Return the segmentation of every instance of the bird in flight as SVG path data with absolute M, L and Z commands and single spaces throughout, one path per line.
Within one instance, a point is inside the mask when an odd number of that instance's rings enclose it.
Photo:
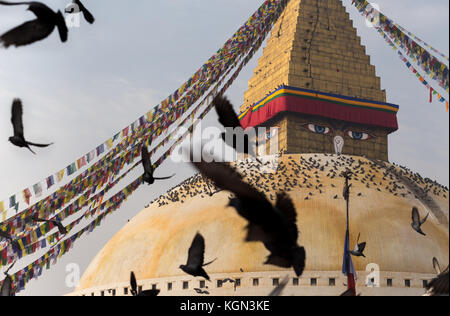
M 255 144 L 252 144 L 248 134 L 244 134 L 244 139 L 238 139 L 239 134 L 233 133 L 234 129 L 238 128 L 242 128 L 239 119 L 230 102 L 225 96 L 219 95 L 215 97 L 213 102 L 217 113 L 219 118 L 219 122 L 226 128 L 232 128 L 233 130 L 222 133 L 221 136 L 224 142 L 229 146 L 235 149 L 238 153 L 243 153 L 255 158 L 260 164 L 261 162 L 257 157 L 255 150 Z M 239 142 L 243 141 L 241 147 Z M 231 135 L 228 134 L 231 132 Z
M 238 214 L 248 221 L 246 242 L 262 242 L 266 248 L 270 253 L 265 264 L 269 264 L 287 268 L 293 267 L 297 277 L 301 275 L 304 269 L 306 256 L 305 249 L 297 245 L 298 234 L 297 223 L 296 225 L 297 215 L 296 210 L 290 197 L 285 193 L 277 193 L 277 201 L 274 207 L 263 194 L 242 180 L 242 176 L 229 166 L 223 163 L 215 162 L 210 163 L 202 162 L 193 162 L 197 169 L 205 176 L 214 181 L 217 187 L 234 193 L 235 197 L 231 198 L 228 205 L 235 208 Z
M 349 250 L 349 253 L 354 256 L 361 257 L 361 256 L 365 258 L 364 251 L 366 246 L 366 242 L 359 243 L 360 236 L 360 232 L 358 235 L 357 242 L 353 251 L 351 250 Z
M 46 38 L 51 34 L 56 26 L 57 28 L 62 42 L 66 42 L 68 38 L 68 29 L 65 22 L 65 19 L 61 11 L 55 12 L 46 5 L 44 3 L 32 1 L 26 2 L 16 2 L 0 1 L 0 5 L 6 5 L 10 6 L 17 5 L 28 5 L 28 11 L 31 11 L 37 18 L 33 20 L 26 22 L 7 32 L 0 36 L 0 42 L 6 49 L 10 46 L 16 46 L 16 47 L 28 45 Z
M 137 283 L 135 275 L 133 271 L 132 271 L 130 275 L 130 283 L 131 291 L 132 296 L 158 296 L 158 295 L 160 292 L 160 290 L 156 289 L 146 290 L 144 291 L 140 290 L 138 291 Z
M 417 207 L 413 207 L 412 210 L 412 221 L 411 225 L 414 230 L 420 234 L 424 236 L 426 236 L 426 234 L 422 231 L 421 227 L 426 221 L 429 215 L 429 212 L 421 221 L 420 216 Z
M 59 232 L 61 235 L 65 235 L 67 234 L 67 230 L 62 224 L 59 220 L 51 220 L 41 219 L 35 216 L 33 216 L 32 219 L 33 221 L 38 222 L 45 222 L 50 223 L 57 227 Z
M 144 170 L 143 180 L 150 185 L 154 183 L 156 179 L 157 180 L 164 180 L 172 178 L 172 177 L 176 175 L 174 173 L 172 176 L 166 177 L 155 177 L 153 176 L 154 170 L 153 163 L 152 165 L 151 161 L 147 147 L 144 143 L 141 150 L 142 162 Z
M 181 265 L 178 267 L 186 273 L 195 277 L 199 276 L 204 278 L 210 282 L 210 278 L 206 272 L 203 267 L 208 265 L 214 262 L 217 258 L 205 264 L 204 262 L 205 242 L 203 236 L 199 233 L 197 233 L 193 240 L 188 253 L 188 257 L 186 265 Z
M 440 274 L 442 271 L 438 260 L 436 259 L 438 258 L 433 257 L 433 268 L 435 269 L 436 273 L 436 274 Z
M 13 287 L 13 281 L 10 275 L 9 276 L 9 272 L 14 265 L 15 265 L 16 261 L 4 272 L 5 278 L 2 283 L 0 290 L 0 296 L 15 296 L 14 290 Z
M 449 296 L 449 267 L 448 267 L 442 272 L 428 284 L 426 288 L 427 290 L 427 294 L 431 296 Z
M 15 146 L 23 148 L 23 147 L 27 148 L 34 154 L 36 153 L 29 146 L 44 147 L 48 147 L 54 143 L 48 144 L 39 144 L 26 141 L 24 137 L 24 131 L 22 118 L 23 112 L 23 108 L 22 103 L 20 99 L 14 99 L 12 106 L 12 111 L 11 122 L 13 126 L 14 136 L 10 137 L 9 140 Z
M 210 294 L 209 291 L 205 290 L 204 291 L 198 288 L 194 288 L 194 291 L 198 294 L 202 295 L 203 294 L 208 295 Z
M 95 20 L 94 16 L 91 13 L 79 0 L 72 0 L 72 4 L 67 7 L 66 6 L 65 13 L 78 13 L 81 11 L 85 19 L 88 23 L 93 24 Z

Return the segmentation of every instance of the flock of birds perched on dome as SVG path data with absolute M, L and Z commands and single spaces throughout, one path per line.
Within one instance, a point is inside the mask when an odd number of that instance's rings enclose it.
M 201 173 L 183 182 L 181 185 L 155 201 L 160 207 L 169 203 L 184 202 L 186 198 L 198 196 L 205 197 L 224 190 L 232 193 L 228 206 L 234 208 L 236 212 L 248 222 L 245 242 L 261 242 L 270 253 L 265 263 L 285 268 L 293 268 L 297 276 L 301 276 L 304 270 L 307 255 L 304 248 L 298 244 L 297 211 L 288 193 L 295 188 L 301 188 L 305 193 L 305 200 L 312 200 L 317 196 L 325 193 L 327 189 L 320 174 L 327 173 L 326 177 L 331 179 L 342 176 L 338 170 L 342 168 L 351 169 L 352 180 L 361 182 L 366 188 L 401 196 L 413 195 L 417 198 L 427 198 L 429 193 L 446 198 L 449 190 L 428 179 L 424 179 L 405 168 L 391 168 L 384 170 L 382 180 L 376 176 L 383 168 L 376 163 L 362 161 L 352 157 L 328 155 L 320 157 L 315 155 L 307 159 L 301 157 L 299 162 L 290 158 L 288 163 L 291 173 L 288 174 L 288 166 L 281 162 L 276 173 L 261 173 L 262 161 L 249 165 L 244 162 L 238 162 L 234 168 L 228 164 L 215 162 L 191 162 Z M 57 28 L 61 41 L 66 42 L 68 38 L 68 31 L 62 11 L 55 12 L 42 2 L 18 2 L 0 1 L 0 5 L 12 6 L 27 5 L 27 9 L 35 15 L 36 19 L 24 23 L 0 36 L 0 42 L 4 47 L 29 45 L 46 38 Z M 180 269 L 186 273 L 195 277 L 199 276 L 210 280 L 205 267 L 215 261 L 204 263 L 205 240 L 201 234 L 197 233 L 188 251 L 186 264 L 181 264 Z M 22 119 L 23 107 L 20 99 L 15 99 L 12 104 L 11 119 L 14 135 L 9 140 L 13 145 L 27 149 L 34 153 L 30 146 L 45 148 L 51 145 L 31 142 L 25 139 Z M 219 123 L 226 127 L 240 127 L 239 119 L 230 102 L 223 96 L 216 96 L 214 103 L 219 119 Z M 431 295 L 448 295 L 448 267 L 442 272 L 435 257 L 432 263 L 439 275 L 427 286 Z M 154 169 L 146 145 L 142 143 L 143 180 L 151 186 L 157 180 L 166 180 L 172 177 L 154 177 Z M 130 278 L 131 295 L 136 296 L 156 296 L 160 291 L 155 289 L 145 291 L 138 289 L 135 274 L 131 271 Z M 12 280 L 8 273 L 15 262 L 4 272 L 5 276 L 0 291 L 1 296 L 14 296 Z M 419 233 L 425 235 L 421 228 L 428 216 L 422 219 L 418 209 L 413 207 L 411 228 Z M 418 196 L 403 184 L 400 177 L 407 177 L 413 182 L 426 185 L 422 196 Z M 94 23 L 95 19 L 86 7 L 78 0 L 73 0 L 73 4 L 80 10 L 87 22 Z M 256 158 L 250 138 L 245 138 L 242 151 L 252 158 Z M 223 141 L 236 150 L 240 150 L 236 136 L 229 138 L 223 132 L 222 137 Z M 359 243 L 359 235 L 357 244 L 350 254 L 356 256 L 364 256 L 365 242 Z M 0 230 L 0 238 L 8 240 L 15 248 L 19 247 L 13 237 Z M 346 186 L 342 195 L 335 195 L 334 199 L 350 199 L 350 187 Z M 280 295 L 287 283 L 284 279 L 270 295 Z M 64 236 L 67 232 L 62 223 L 57 221 L 53 223 Z M 50 221 L 33 216 L 33 221 L 37 222 Z M 207 290 L 195 289 L 198 294 L 209 294 Z M 232 279 L 224 279 L 223 282 L 236 282 Z M 364 193 L 358 192 L 356 197 L 363 197 Z M 74 13 L 71 9 L 66 13 Z

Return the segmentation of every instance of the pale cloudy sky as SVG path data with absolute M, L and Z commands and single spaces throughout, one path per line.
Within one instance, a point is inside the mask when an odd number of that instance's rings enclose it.
M 62 45 L 56 32 L 46 40 L 28 47 L 20 48 L 0 49 L 0 116 L 3 122 L 0 126 L 0 199 L 4 199 L 54 173 L 97 146 L 145 113 L 177 88 L 188 78 L 238 29 L 263 1 L 259 0 L 135 0 L 131 1 L 103 0 L 85 0 L 85 4 L 94 14 L 97 20 L 92 27 L 83 21 L 80 28 L 70 30 L 69 41 Z M 396 54 L 373 29 L 367 28 L 358 12 L 350 6 L 351 0 L 343 0 L 381 80 L 382 88 L 387 90 L 388 102 L 400 104 L 399 121 L 400 129 L 389 138 L 390 160 L 408 167 L 445 185 L 449 184 L 449 119 L 444 106 L 438 102 L 428 103 L 429 93 L 399 60 Z M 112 215 L 93 233 L 77 242 L 72 250 L 38 280 L 30 282 L 22 295 L 60 295 L 73 291 L 65 285 L 66 267 L 70 262 L 78 264 L 82 273 L 96 254 L 115 233 L 150 201 L 193 173 L 192 169 L 173 166 L 169 162 L 160 168 L 162 173 L 175 167 L 177 175 L 172 181 L 150 188 L 140 188 L 116 214 Z M 417 35 L 448 55 L 449 51 L 448 0 L 378 0 L 381 11 Z M 35 157 L 27 151 L 13 147 L 7 140 L 12 132 L 10 121 L 10 107 L 13 97 L 21 97 L 24 104 L 25 133 L 31 141 L 56 143 L 48 149 L 38 149 Z M 23 7 L 0 7 L 0 33 L 34 17 Z M 242 104 L 245 91 L 261 50 L 227 93 L 237 107 Z M 69 1 L 63 0 L 44 1 L 53 8 L 63 9 Z M 14 267 L 12 273 L 32 262 L 26 259 Z M 214 122 L 216 114 L 212 113 L 206 118 L 210 125 Z

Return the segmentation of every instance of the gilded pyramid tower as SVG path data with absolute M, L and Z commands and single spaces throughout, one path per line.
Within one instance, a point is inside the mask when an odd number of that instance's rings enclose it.
M 275 25 L 257 67 L 245 93 L 240 118 L 244 126 L 276 126 L 280 128 L 279 137 L 281 149 L 294 153 L 334 153 L 338 151 L 344 154 L 365 156 L 376 159 L 388 160 L 388 135 L 398 129 L 396 114 L 399 106 L 386 103 L 386 94 L 380 85 L 380 78 L 376 76 L 375 67 L 370 64 L 370 60 L 349 16 L 340 0 L 291 0 L 283 14 Z

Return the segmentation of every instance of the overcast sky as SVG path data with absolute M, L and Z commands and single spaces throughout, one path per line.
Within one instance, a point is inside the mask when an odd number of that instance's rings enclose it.
M 70 29 L 68 42 L 62 45 L 56 32 L 46 40 L 20 49 L 0 49 L 0 131 L 0 199 L 2 200 L 56 172 L 105 141 L 156 105 L 189 78 L 247 19 L 264 2 L 260 0 L 144 0 L 122 1 L 112 0 L 84 1 L 97 19 L 93 26 L 82 21 L 81 28 Z M 358 12 L 350 6 L 351 0 L 343 0 L 381 80 L 382 88 L 387 90 L 388 102 L 400 105 L 398 117 L 400 129 L 389 138 L 390 160 L 408 167 L 445 185 L 449 184 L 449 119 L 444 105 L 436 101 L 430 104 L 428 91 L 400 61 L 396 54 L 374 30 L 367 27 Z M 72 250 L 38 280 L 30 282 L 22 295 L 62 295 L 74 290 L 65 286 L 66 266 L 70 263 L 78 264 L 82 272 L 109 239 L 150 201 L 193 173 L 192 169 L 173 166 L 168 162 L 161 167 L 160 172 L 176 170 L 178 175 L 171 181 L 150 188 L 143 187 L 115 214 L 106 219 L 100 228 L 77 242 Z M 449 56 L 448 0 L 377 0 L 382 12 Z M 23 98 L 25 134 L 31 141 L 56 143 L 47 149 L 37 149 L 37 157 L 25 150 L 14 147 L 7 141 L 12 132 L 10 121 L 11 101 L 16 97 Z M 0 34 L 34 17 L 22 7 L 0 7 Z M 243 96 L 261 50 L 230 89 L 228 94 L 237 109 L 243 102 Z M 53 8 L 63 9 L 69 0 L 52 0 L 45 2 Z M 26 266 L 30 261 L 26 259 L 14 266 L 12 273 Z M 211 125 L 215 120 L 215 113 L 211 113 L 206 119 Z

